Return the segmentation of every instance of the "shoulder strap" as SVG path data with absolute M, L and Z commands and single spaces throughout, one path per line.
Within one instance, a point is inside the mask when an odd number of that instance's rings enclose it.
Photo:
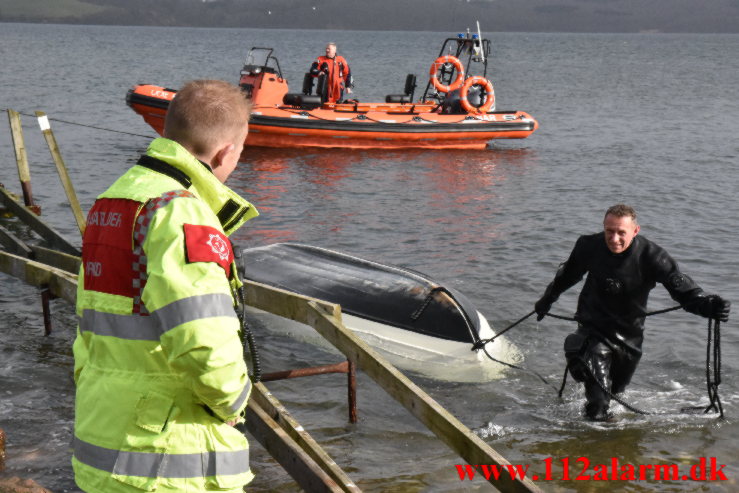
M 147 155 L 142 155 L 137 164 L 170 177 L 176 180 L 186 189 L 190 188 L 192 181 L 187 174 L 173 166 L 163 161 Z

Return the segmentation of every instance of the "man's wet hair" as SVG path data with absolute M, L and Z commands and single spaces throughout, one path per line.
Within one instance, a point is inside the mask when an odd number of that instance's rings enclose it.
M 628 205 L 624 204 L 617 204 L 608 208 L 604 216 L 604 220 L 608 215 L 612 215 L 616 217 L 631 217 L 635 224 L 637 221 L 637 214 L 634 208 Z

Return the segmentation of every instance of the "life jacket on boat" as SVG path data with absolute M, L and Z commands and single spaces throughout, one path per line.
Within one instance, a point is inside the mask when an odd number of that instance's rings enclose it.
M 241 286 L 235 266 L 233 250 L 227 236 L 249 219 L 258 215 L 254 207 L 219 181 L 206 166 L 173 140 L 154 139 L 144 156 L 97 199 L 89 213 L 83 243 L 77 297 L 78 328 L 74 348 L 76 393 L 73 462 L 76 484 L 86 492 L 134 492 L 219 491 L 240 492 L 253 476 L 249 466 L 249 449 L 245 436 L 225 421 L 241 421 L 251 388 L 239 335 L 240 324 L 234 309 L 234 290 Z
M 324 56 L 320 56 L 311 64 L 310 74 L 317 78 L 322 73 L 326 73 L 327 77 L 326 81 L 327 93 L 326 101 L 331 103 L 336 102 L 342 99 L 345 88 L 353 88 L 353 79 L 348 65 L 345 59 L 341 55 L 336 55 L 332 58 Z

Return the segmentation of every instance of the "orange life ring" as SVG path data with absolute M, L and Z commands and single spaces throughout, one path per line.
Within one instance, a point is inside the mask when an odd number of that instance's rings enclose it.
M 430 69 L 430 79 L 434 87 L 439 91 L 445 93 L 458 89 L 464 82 L 464 67 L 461 61 L 454 56 L 446 55 L 438 58 L 434 61 Z M 449 85 L 442 85 L 436 77 L 439 67 L 450 62 L 458 72 L 456 80 Z
M 460 91 L 460 100 L 462 108 L 469 113 L 485 113 L 493 107 L 495 99 L 493 84 L 487 79 L 481 76 L 474 76 L 468 78 L 464 83 Z M 486 99 L 485 103 L 478 107 L 473 106 L 467 99 L 468 90 L 474 85 L 478 85 L 482 86 L 486 92 Z

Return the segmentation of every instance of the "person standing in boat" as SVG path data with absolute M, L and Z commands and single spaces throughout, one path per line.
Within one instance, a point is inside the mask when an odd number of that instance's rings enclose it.
M 78 329 L 74 347 L 76 398 L 72 465 L 77 485 L 87 493 L 213 491 L 238 493 L 252 480 L 247 439 L 234 426 L 244 421 L 244 412 L 252 386 L 245 363 L 240 335 L 242 328 L 234 308 L 239 281 L 229 236 L 247 220 L 259 215 L 253 206 L 223 184 L 237 164 L 247 136 L 250 105 L 239 88 L 223 81 L 203 80 L 190 82 L 180 89 L 170 104 L 164 124 L 164 138 L 153 139 L 143 157 L 94 202 L 87 218 L 77 296 Z
M 586 418 L 597 421 L 608 420 L 611 416 L 608 410 L 611 396 L 624 391 L 636 369 L 642 354 L 644 324 L 648 295 L 659 281 L 673 298 L 688 312 L 725 322 L 729 316 L 730 302 L 716 295 L 708 295 L 689 277 L 680 271 L 677 264 L 666 251 L 651 241 L 638 234 L 640 230 L 635 210 L 630 206 L 619 204 L 607 209 L 604 219 L 604 231 L 596 234 L 581 236 L 577 241 L 568 259 L 559 268 L 555 277 L 534 307 L 540 322 L 548 312 L 552 305 L 564 291 L 576 284 L 587 274 L 587 278 L 579 296 L 576 314 L 579 328 L 565 339 L 564 348 L 569 370 L 574 379 L 583 383 L 586 399 L 584 413 Z
M 325 52 L 325 56 L 320 56 L 311 64 L 310 73 L 314 78 L 324 73 L 326 77 L 325 89 L 326 93 L 325 101 L 331 103 L 343 101 L 344 92 L 350 94 L 353 87 L 353 78 L 348 64 L 342 56 L 337 54 L 337 48 L 336 43 L 331 42 L 326 45 Z

